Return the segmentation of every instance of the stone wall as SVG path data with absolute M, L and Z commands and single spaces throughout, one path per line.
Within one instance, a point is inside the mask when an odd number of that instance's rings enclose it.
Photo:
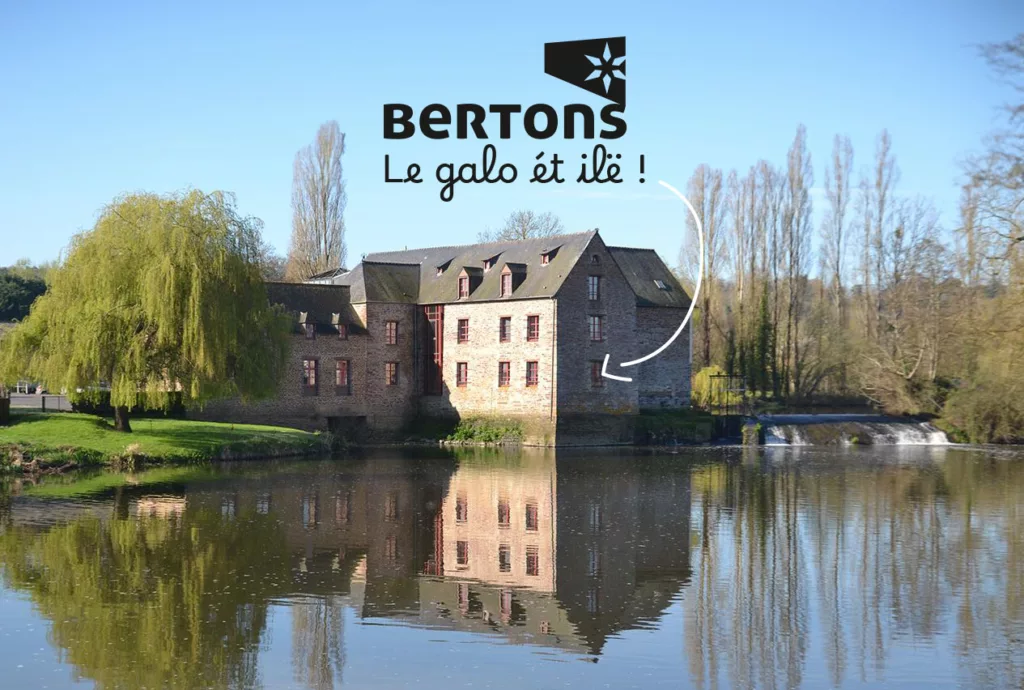
M 639 406 L 643 408 L 655 408 L 666 407 L 673 408 L 688 407 L 690 402 L 691 377 L 690 356 L 690 323 L 666 350 L 656 357 L 625 371 L 634 370 L 639 382 Z M 685 316 L 686 310 L 666 307 L 637 307 L 637 329 L 640 357 L 655 351 L 672 337 Z
M 443 382 L 441 395 L 423 396 L 419 407 L 427 415 L 463 417 L 481 415 L 501 417 L 551 417 L 553 413 L 553 396 L 555 388 L 554 349 L 555 342 L 554 315 L 554 301 L 550 299 L 524 300 L 509 299 L 504 301 L 446 304 L 444 308 L 443 341 Z M 531 315 L 539 316 L 539 336 L 537 341 L 527 341 L 527 317 Z M 529 360 L 538 362 L 538 381 L 536 386 L 526 386 L 526 364 Z M 509 342 L 499 342 L 499 320 L 503 317 L 511 317 L 511 336 Z M 511 371 L 508 387 L 498 387 L 500 361 L 509 361 Z M 459 319 L 469 319 L 469 340 L 463 344 L 457 341 Z M 468 383 L 464 386 L 457 386 L 457 365 L 460 361 L 468 365 Z
M 636 297 L 598 235 L 592 241 L 563 284 L 557 295 L 558 330 L 557 355 L 559 382 L 557 393 L 557 415 L 604 414 L 637 414 L 637 381 L 626 382 L 603 378 L 601 387 L 594 387 L 591 380 L 591 361 L 603 362 L 606 353 L 610 353 L 609 373 L 631 376 L 614 365 L 633 358 L 637 350 Z M 604 316 L 604 342 L 591 342 L 588 315 Z M 588 278 L 591 274 L 601 276 L 600 300 L 589 301 Z

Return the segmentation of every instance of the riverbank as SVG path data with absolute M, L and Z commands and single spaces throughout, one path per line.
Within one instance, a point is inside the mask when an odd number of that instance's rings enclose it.
M 0 427 L 0 472 L 58 472 L 85 467 L 108 467 L 130 469 L 142 464 L 182 464 L 214 459 L 270 458 L 330 452 L 332 438 L 327 434 L 316 434 L 283 427 L 221 423 L 161 418 L 139 418 L 132 421 L 133 432 L 128 434 L 115 431 L 110 421 L 96 415 L 59 413 L 12 413 L 10 426 Z

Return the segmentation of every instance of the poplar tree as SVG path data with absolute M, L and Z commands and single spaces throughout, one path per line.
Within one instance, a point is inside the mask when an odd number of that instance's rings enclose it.
M 185 405 L 196 406 L 212 398 L 239 395 L 244 400 L 271 396 L 283 370 L 288 339 L 288 319 L 268 302 L 261 274 L 260 220 L 238 215 L 232 194 L 193 191 L 167 196 L 144 193 L 122 196 L 103 210 L 94 228 L 73 237 L 63 263 L 52 271 L 47 292 L 35 301 L 27 318 L 0 341 L 0 380 L 10 381 L 27 376 L 43 383 L 49 390 L 63 390 L 72 399 L 99 402 L 101 381 L 109 384 L 116 430 L 130 432 L 129 411 L 136 406 L 153 409 L 170 404 L 170 392 L 179 392 Z

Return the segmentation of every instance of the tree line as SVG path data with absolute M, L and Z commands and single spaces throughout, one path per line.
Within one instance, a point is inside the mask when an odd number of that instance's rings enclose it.
M 855 174 L 855 152 L 848 136 L 835 135 L 829 159 L 820 167 L 825 208 L 817 225 L 811 220 L 815 173 L 804 127 L 800 125 L 781 165 L 762 159 L 742 173 L 700 164 L 688 182 L 688 195 L 704 228 L 704 279 L 694 331 L 694 367 L 716 366 L 739 378 L 760 398 L 793 401 L 860 398 L 894 413 L 937 414 L 971 440 L 1012 440 L 1024 437 L 1024 371 L 1020 363 L 1024 338 L 1024 97 L 1008 107 L 1005 127 L 986 136 L 981 151 L 964 162 L 958 219 L 944 228 L 932 200 L 902 192 L 894 143 L 888 131 L 879 132 L 868 162 Z M 983 48 L 983 56 L 1019 97 L 1024 95 L 1024 36 Z M 693 220 L 680 256 L 681 274 L 693 284 L 700 257 Z

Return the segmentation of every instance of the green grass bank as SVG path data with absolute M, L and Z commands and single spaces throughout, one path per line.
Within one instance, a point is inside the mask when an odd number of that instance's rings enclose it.
M 127 434 L 115 431 L 111 422 L 99 416 L 76 413 L 11 413 L 10 425 L 0 427 L 0 471 L 52 471 L 91 466 L 109 466 L 120 469 L 132 469 L 141 464 L 179 464 L 215 459 L 236 459 L 310 454 L 330 451 L 333 439 L 328 434 L 317 434 L 281 427 L 219 423 L 163 418 L 138 418 L 132 421 L 132 433 Z

